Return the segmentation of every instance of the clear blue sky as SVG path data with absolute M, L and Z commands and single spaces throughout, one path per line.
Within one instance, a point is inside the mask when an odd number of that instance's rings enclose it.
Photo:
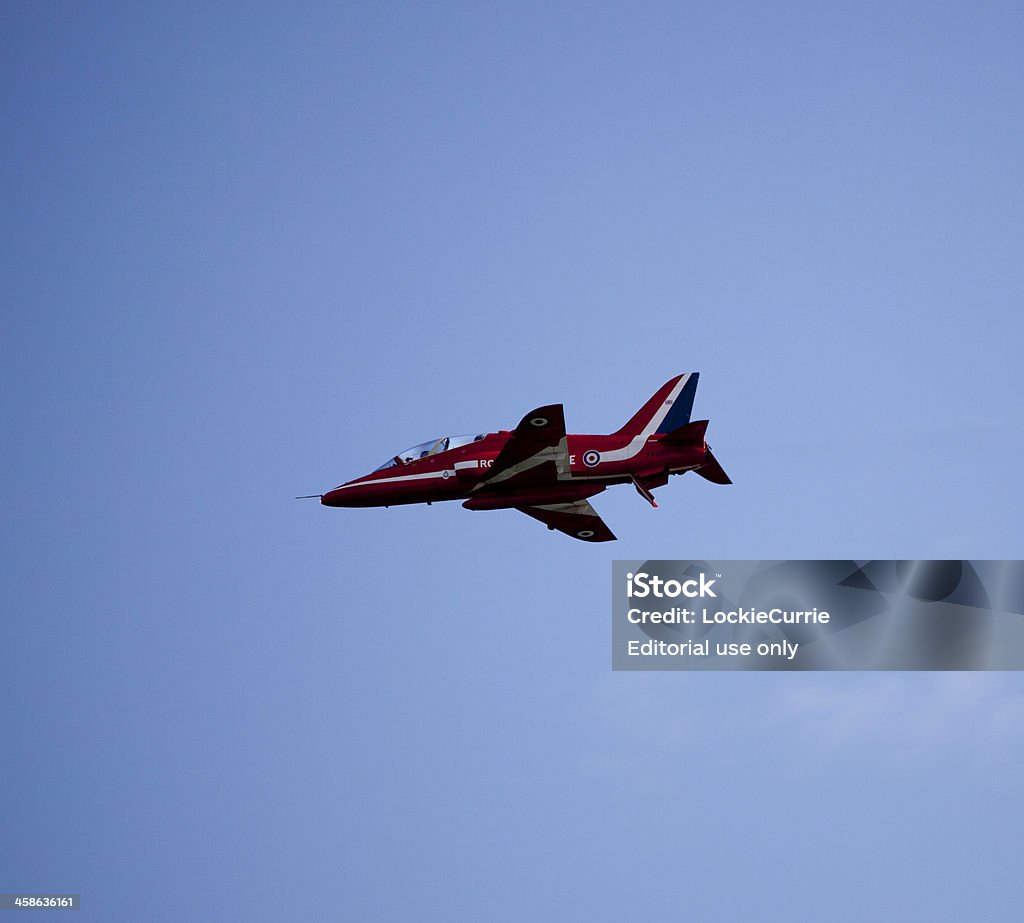
M 1021 558 L 1021 353 L 1024 336 L 1024 13 L 1010 4 L 196 4 L 8 2 L 0 15 L 4 333 L 1 339 L 4 501 L 0 650 L 0 888 L 81 891 L 84 920 L 285 919 L 968 918 L 1014 915 L 1024 767 L 1024 682 L 1016 675 L 643 675 L 610 673 L 610 560 L 617 558 Z M 514 512 L 468 513 L 456 504 L 344 512 L 290 499 L 329 488 L 436 434 L 511 427 L 531 407 L 562 400 L 571 432 L 611 432 L 673 373 L 701 370 L 696 409 L 735 487 L 676 478 L 653 509 L 625 488 L 594 500 L 621 541 L 597 547 L 571 541 Z

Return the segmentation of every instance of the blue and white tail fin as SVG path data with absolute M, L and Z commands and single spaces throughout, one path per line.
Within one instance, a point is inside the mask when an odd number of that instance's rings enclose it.
M 699 372 L 691 372 L 673 378 L 666 382 L 622 428 L 612 435 L 630 441 L 639 436 L 646 438 L 657 433 L 662 434 L 674 431 L 689 423 L 699 376 Z

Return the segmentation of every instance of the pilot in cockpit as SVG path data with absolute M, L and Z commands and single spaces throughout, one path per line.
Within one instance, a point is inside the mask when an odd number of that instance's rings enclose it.
M 398 465 L 404 465 L 460 447 L 484 439 L 484 433 L 475 435 L 453 436 L 447 436 L 417 445 L 394 456 L 375 470 L 381 470 Z

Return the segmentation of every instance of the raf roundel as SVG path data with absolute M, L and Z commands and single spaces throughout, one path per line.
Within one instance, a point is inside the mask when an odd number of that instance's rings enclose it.
M 546 417 L 539 416 L 531 419 L 530 422 L 531 425 L 539 428 L 548 425 L 549 421 Z
M 591 538 L 595 534 L 593 530 L 582 530 L 576 533 L 578 538 L 584 539 Z
M 601 456 L 599 452 L 595 450 L 589 450 L 582 455 L 584 464 L 588 467 L 595 467 L 600 461 Z

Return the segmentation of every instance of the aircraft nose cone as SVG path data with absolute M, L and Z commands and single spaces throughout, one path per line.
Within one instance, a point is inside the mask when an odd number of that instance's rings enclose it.
M 354 481 L 340 486 L 324 494 L 321 499 L 321 505 L 332 507 L 363 507 L 379 505 L 379 498 L 372 485 L 368 485 Z
M 340 488 L 336 488 L 324 494 L 321 498 L 321 504 L 325 506 L 334 507 L 346 506 L 344 495 L 344 491 Z

